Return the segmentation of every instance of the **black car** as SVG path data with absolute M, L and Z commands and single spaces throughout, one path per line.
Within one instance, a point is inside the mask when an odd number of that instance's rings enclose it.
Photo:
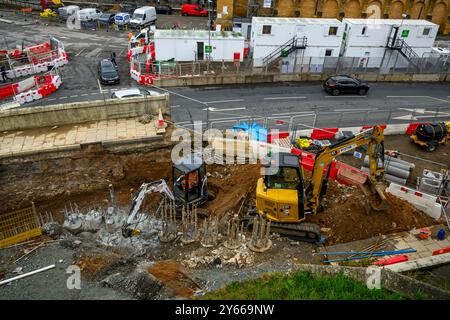
M 98 22 L 108 25 L 110 25 L 114 23 L 115 21 L 115 14 L 113 13 L 104 13 L 98 18 Z
M 339 95 L 341 93 L 357 93 L 361 95 L 366 95 L 370 87 L 367 83 L 347 75 L 335 75 L 327 78 L 323 84 L 324 89 L 328 92 L 335 96 Z
M 171 6 L 167 5 L 161 5 L 156 7 L 156 13 L 159 14 L 163 14 L 170 15 L 172 14 L 172 10 Z
M 120 78 L 117 66 L 110 60 L 108 59 L 102 59 L 98 64 L 98 75 L 99 79 L 102 84 L 116 84 L 120 83 Z

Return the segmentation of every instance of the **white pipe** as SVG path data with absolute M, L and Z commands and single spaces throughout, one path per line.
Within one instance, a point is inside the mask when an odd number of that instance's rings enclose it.
M 16 280 L 29 276 L 33 275 L 37 273 L 45 271 L 50 269 L 55 268 L 55 264 L 54 264 L 43 268 L 26 273 L 9 279 L 1 281 L 0 284 L 1 285 L 6 284 L 15 280 Z

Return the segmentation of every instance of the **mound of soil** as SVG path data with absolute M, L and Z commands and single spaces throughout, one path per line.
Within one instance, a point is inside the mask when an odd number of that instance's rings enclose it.
M 110 268 L 120 260 L 120 256 L 116 254 L 103 254 L 94 252 L 94 253 L 85 254 L 80 260 L 75 263 L 78 265 L 83 273 L 90 278 L 93 278 L 103 273 Z
M 191 297 L 195 290 L 199 289 L 198 285 L 184 273 L 180 264 L 174 261 L 168 260 L 163 261 L 159 261 L 146 270 L 154 276 L 166 286 L 172 290 L 177 296 L 186 297 Z
M 310 217 L 309 221 L 316 223 L 325 228 L 331 228 L 330 232 L 326 235 L 328 244 L 343 243 L 368 238 L 382 234 L 386 234 L 403 231 L 426 226 L 433 225 L 436 221 L 422 212 L 416 209 L 407 202 L 391 194 L 385 193 L 390 206 L 386 211 L 375 211 L 368 206 L 365 197 L 358 187 L 338 187 L 336 183 L 332 181 L 327 192 L 324 202 L 325 207 L 325 211 L 314 216 Z
M 246 165 L 229 165 L 231 166 L 214 165 L 208 166 L 206 171 L 210 173 L 208 180 L 208 186 L 216 194 L 216 198 L 212 201 L 210 201 L 203 207 L 209 211 L 210 215 L 221 217 L 229 211 L 237 212 L 239 208 L 242 198 L 249 194 L 254 197 L 257 180 L 260 176 L 260 166 L 258 165 L 244 164 Z

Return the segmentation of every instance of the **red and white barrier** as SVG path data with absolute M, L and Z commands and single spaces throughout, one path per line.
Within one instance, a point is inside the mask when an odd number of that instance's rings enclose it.
M 40 99 L 56 91 L 60 87 L 61 83 L 61 79 L 59 75 L 45 75 L 45 82 L 41 84 L 38 89 L 30 90 L 16 95 L 14 99 L 17 102 L 21 105 Z
M 335 138 L 336 134 L 343 131 L 352 132 L 353 134 L 357 134 L 361 132 L 369 129 L 374 126 L 357 126 L 355 127 L 333 128 L 319 128 L 300 130 L 296 132 L 296 137 L 303 136 L 308 136 L 312 139 L 321 140 L 329 140 Z M 385 135 L 405 134 L 410 135 L 414 132 L 417 126 L 422 123 L 392 124 L 388 124 L 380 125 Z
M 414 189 L 402 186 L 391 182 L 389 186 L 386 190 L 388 192 L 408 202 L 418 209 L 424 212 L 432 218 L 437 220 L 441 215 L 442 205 L 436 202 L 437 197 L 423 193 Z
M 60 40 L 60 45 L 57 51 L 57 55 L 52 53 L 48 58 L 42 59 L 47 61 L 37 61 L 33 58 L 29 58 L 32 63 L 25 65 L 6 71 L 9 78 L 17 78 L 35 74 L 47 71 L 48 67 L 54 66 L 56 67 L 60 67 L 68 63 L 68 56 Z M 27 47 L 24 51 L 25 53 L 30 52 L 36 54 L 44 53 L 51 51 L 50 47 L 50 43 L 44 43 L 31 47 Z M 13 54 L 17 54 L 21 52 L 16 53 L 10 53 Z

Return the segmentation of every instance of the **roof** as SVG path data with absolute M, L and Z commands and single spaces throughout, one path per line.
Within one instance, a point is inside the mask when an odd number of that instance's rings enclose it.
M 200 157 L 194 154 L 190 154 L 190 155 L 185 156 L 177 161 L 174 161 L 174 167 L 184 173 L 188 173 L 198 169 L 203 165 L 203 159 Z
M 362 19 L 344 18 L 343 21 L 349 23 L 357 25 L 396 25 L 421 26 L 419 25 L 426 26 L 437 26 L 437 25 L 433 23 L 426 20 L 410 19 Z
M 271 156 L 265 157 L 263 160 L 265 169 L 266 168 L 271 168 L 286 167 L 299 168 L 299 158 L 297 155 L 285 152 L 274 152 Z
M 240 32 L 232 31 L 210 31 L 204 30 L 154 30 L 154 39 L 163 38 L 175 38 L 173 39 L 184 38 L 189 39 L 196 38 L 207 39 L 211 36 L 211 39 L 240 39 L 244 40 L 244 38 Z
M 252 22 L 261 23 L 265 23 L 278 24 L 276 23 L 285 24 L 290 24 L 311 25 L 322 25 L 339 24 L 342 22 L 337 19 L 329 18 L 291 18 L 269 17 L 253 17 Z
M 153 8 L 154 10 L 154 7 L 152 6 L 142 6 L 144 7 L 140 7 L 134 10 L 136 11 L 133 12 L 143 12 Z

